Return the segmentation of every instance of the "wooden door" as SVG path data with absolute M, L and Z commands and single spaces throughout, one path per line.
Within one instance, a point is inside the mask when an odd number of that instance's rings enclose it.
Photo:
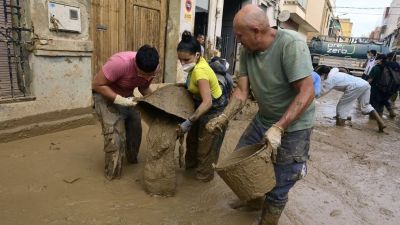
M 160 55 L 161 71 L 164 71 L 164 56 L 167 4 L 167 0 L 92 0 L 92 38 L 94 45 L 94 50 L 92 60 L 92 64 L 93 74 L 97 73 L 101 67 L 112 54 L 121 51 L 135 51 L 144 44 L 148 44 L 156 47 Z M 163 72 L 159 77 L 153 82 L 163 82 Z

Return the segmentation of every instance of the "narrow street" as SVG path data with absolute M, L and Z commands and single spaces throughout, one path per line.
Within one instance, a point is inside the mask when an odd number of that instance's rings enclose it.
M 141 172 L 147 143 L 144 137 L 139 158 L 139 164 L 133 165 L 124 164 L 122 179 L 109 181 L 103 177 L 104 152 L 100 125 L 97 124 L 7 143 L 0 144 L 0 216 L 2 225 L 99 225 L 234 225 L 252 224 L 258 212 L 231 209 L 229 205 L 236 197 L 218 176 L 209 183 L 203 183 L 195 180 L 192 173 L 178 168 L 178 190 L 176 196 L 167 198 L 150 196 L 145 193 L 141 185 Z M 335 114 L 335 106 L 341 93 L 333 92 L 317 101 L 317 117 L 310 150 L 311 158 L 308 164 L 308 175 L 294 187 L 290 193 L 289 201 L 279 225 L 382 225 L 397 225 L 400 220 L 400 134 L 400 123 L 399 116 L 394 120 L 386 119 L 388 134 L 379 134 L 375 123 L 354 110 L 352 127 L 337 128 L 332 118 Z M 234 147 L 241 133 L 256 109 L 250 106 L 238 119 L 231 122 L 219 157 L 225 157 Z M 399 100 L 395 103 L 400 106 Z

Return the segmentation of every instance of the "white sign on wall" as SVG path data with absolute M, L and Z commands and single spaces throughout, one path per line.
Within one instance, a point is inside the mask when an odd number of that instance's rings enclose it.
M 57 31 L 60 30 L 62 31 L 81 32 L 81 19 L 80 8 L 65 5 L 51 2 L 49 2 L 48 5 L 49 28 L 49 29 Z

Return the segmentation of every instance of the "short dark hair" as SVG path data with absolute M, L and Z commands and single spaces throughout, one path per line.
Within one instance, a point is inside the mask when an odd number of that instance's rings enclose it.
M 152 72 L 156 70 L 159 64 L 159 56 L 158 52 L 155 48 L 148 45 L 144 45 L 138 49 L 136 56 L 136 64 L 139 69 L 147 73 L 148 73 Z
M 193 54 L 200 53 L 201 53 L 201 49 L 200 44 L 192 35 L 189 31 L 185 30 L 182 34 L 182 39 L 179 43 L 177 47 L 177 51 L 183 51 L 188 52 Z
M 320 74 L 318 75 L 328 74 L 329 74 L 329 73 L 331 69 L 329 66 L 322 65 L 320 66 L 316 69 L 316 73 Z
M 368 51 L 368 52 L 372 54 L 374 56 L 376 56 L 377 52 L 377 51 L 373 49 Z

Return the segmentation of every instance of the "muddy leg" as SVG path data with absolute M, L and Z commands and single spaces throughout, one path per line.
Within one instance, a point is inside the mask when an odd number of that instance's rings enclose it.
M 127 161 L 130 163 L 137 163 L 137 157 L 141 143 L 142 135 L 141 117 L 139 111 L 135 110 L 137 109 L 132 108 L 129 113 L 129 115 L 125 122 L 126 132 L 126 145 L 127 143 L 126 153 Z
M 196 168 L 198 164 L 197 156 L 198 140 L 198 122 L 195 122 L 192 126 L 187 135 L 186 140 L 186 144 L 185 163 L 185 168 L 187 169 Z
M 95 109 L 101 123 L 104 137 L 105 166 L 104 174 L 106 178 L 110 180 L 121 176 L 122 166 L 122 162 L 124 155 L 126 147 L 126 139 L 124 119 L 117 107 L 112 104 L 112 102 L 108 101 L 98 94 L 94 94 L 95 105 Z
M 199 124 L 199 132 L 197 154 L 197 158 L 199 163 L 196 172 L 196 179 L 207 182 L 213 179 L 214 175 L 214 167 L 211 165 L 217 161 L 219 155 L 219 151 L 221 147 L 223 140 L 225 134 L 226 128 L 223 128 L 222 132 L 215 134 L 209 133 L 205 127 L 206 122 Z
M 172 196 L 175 194 L 176 186 L 176 179 L 174 151 L 177 137 L 176 130 L 176 126 L 177 122 L 163 117 L 157 117 L 149 127 L 149 131 L 146 139 L 147 143 L 148 151 L 143 171 L 144 179 L 144 187 L 148 193 L 165 196 Z
M 117 121 L 113 129 L 111 129 L 109 133 L 104 133 L 105 143 L 104 149 L 105 153 L 105 174 L 106 178 L 110 180 L 116 178 L 120 178 L 121 176 L 123 158 L 125 157 L 124 153 L 126 148 L 124 121 L 122 119 Z

